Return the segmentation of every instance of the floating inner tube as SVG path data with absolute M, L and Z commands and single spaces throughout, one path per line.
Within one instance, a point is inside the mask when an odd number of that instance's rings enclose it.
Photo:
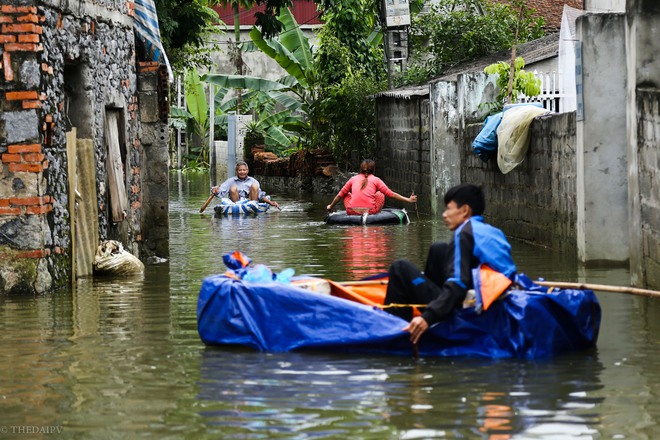
M 329 214 L 324 221 L 328 224 L 364 225 L 401 224 L 409 224 L 409 218 L 405 209 L 386 208 L 375 214 L 350 215 L 345 212 L 347 211 L 339 211 Z
M 259 202 L 245 199 L 234 202 L 227 198 L 223 198 L 220 205 L 216 205 L 214 208 L 216 216 L 231 216 L 252 215 L 256 215 L 267 211 L 270 207 L 270 205 L 264 202 Z

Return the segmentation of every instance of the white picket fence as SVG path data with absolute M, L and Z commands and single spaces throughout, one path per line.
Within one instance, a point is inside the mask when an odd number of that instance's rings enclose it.
M 532 97 L 528 97 L 522 94 L 518 97 L 518 102 L 540 102 L 545 109 L 558 113 L 564 111 L 562 105 L 562 99 L 570 96 L 563 90 L 561 78 L 560 74 L 557 72 L 539 72 L 535 70 L 534 75 L 541 80 L 541 92 L 539 95 Z

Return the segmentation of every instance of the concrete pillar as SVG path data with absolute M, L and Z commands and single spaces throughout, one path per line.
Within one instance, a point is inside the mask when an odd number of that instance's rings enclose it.
M 460 153 L 459 118 L 457 110 L 457 86 L 455 81 L 441 81 L 430 84 L 431 126 L 430 148 L 431 172 L 431 210 L 433 217 L 438 215 L 444 210 L 444 195 L 449 188 L 460 183 L 461 157 Z
M 578 256 L 581 262 L 598 261 L 628 261 L 630 246 L 628 230 L 628 199 L 626 135 L 626 93 L 625 16 L 621 14 L 587 14 L 577 19 L 578 56 L 575 69 L 581 69 L 582 89 L 578 91 L 578 111 L 576 152 L 577 170 L 577 240 Z
M 138 75 L 138 89 L 140 104 L 140 118 L 141 122 L 139 136 L 144 153 L 144 165 L 141 169 L 142 191 L 142 199 L 139 207 L 134 209 L 141 209 L 141 229 L 143 233 L 143 242 L 139 254 L 142 259 L 152 256 L 163 258 L 169 258 L 169 196 L 168 192 L 169 184 L 169 131 L 167 123 L 168 119 L 166 100 L 168 87 L 166 71 L 162 65 L 151 66 L 147 63 L 141 63 Z
M 657 0 L 627 0 L 626 5 L 626 45 L 628 82 L 627 93 L 627 133 L 629 186 L 628 191 L 629 200 L 628 207 L 630 213 L 629 224 L 629 234 L 631 243 L 630 256 L 630 271 L 632 284 L 660 289 L 660 192 L 653 182 L 657 182 L 660 175 L 660 164 L 657 139 L 660 138 L 660 118 L 657 104 L 660 94 L 660 58 L 656 55 L 660 49 L 660 5 Z

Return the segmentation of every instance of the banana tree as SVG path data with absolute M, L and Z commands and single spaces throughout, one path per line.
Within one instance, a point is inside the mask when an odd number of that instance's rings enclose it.
M 199 75 L 196 70 L 190 70 L 186 72 L 184 79 L 184 84 L 186 103 L 186 108 L 180 107 L 172 106 L 170 112 L 170 125 L 176 128 L 185 130 L 189 153 L 187 159 L 194 160 L 199 164 L 207 163 L 207 154 L 206 141 L 209 128 L 209 121 L 208 108 L 204 85 L 200 80 Z
M 301 30 L 289 9 L 281 9 L 278 19 L 283 25 L 283 30 L 278 38 L 265 39 L 260 30 L 255 27 L 250 33 L 253 47 L 257 48 L 277 62 L 288 73 L 277 81 L 248 76 L 209 74 L 203 76 L 201 80 L 223 87 L 227 87 L 248 89 L 254 92 L 261 92 L 290 112 L 288 116 L 282 114 L 272 120 L 282 124 L 282 130 L 296 133 L 303 140 L 308 139 L 311 128 L 310 122 L 314 104 L 318 97 L 318 93 L 314 83 L 314 68 L 311 50 L 308 39 Z

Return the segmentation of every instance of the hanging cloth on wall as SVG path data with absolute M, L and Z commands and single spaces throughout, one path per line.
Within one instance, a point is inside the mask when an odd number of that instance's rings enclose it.
M 161 42 L 157 12 L 153 0 L 135 0 L 134 27 L 138 35 L 145 46 L 147 52 L 151 57 L 153 61 L 160 61 L 161 57 L 166 65 L 170 82 L 174 79 L 171 67 Z

